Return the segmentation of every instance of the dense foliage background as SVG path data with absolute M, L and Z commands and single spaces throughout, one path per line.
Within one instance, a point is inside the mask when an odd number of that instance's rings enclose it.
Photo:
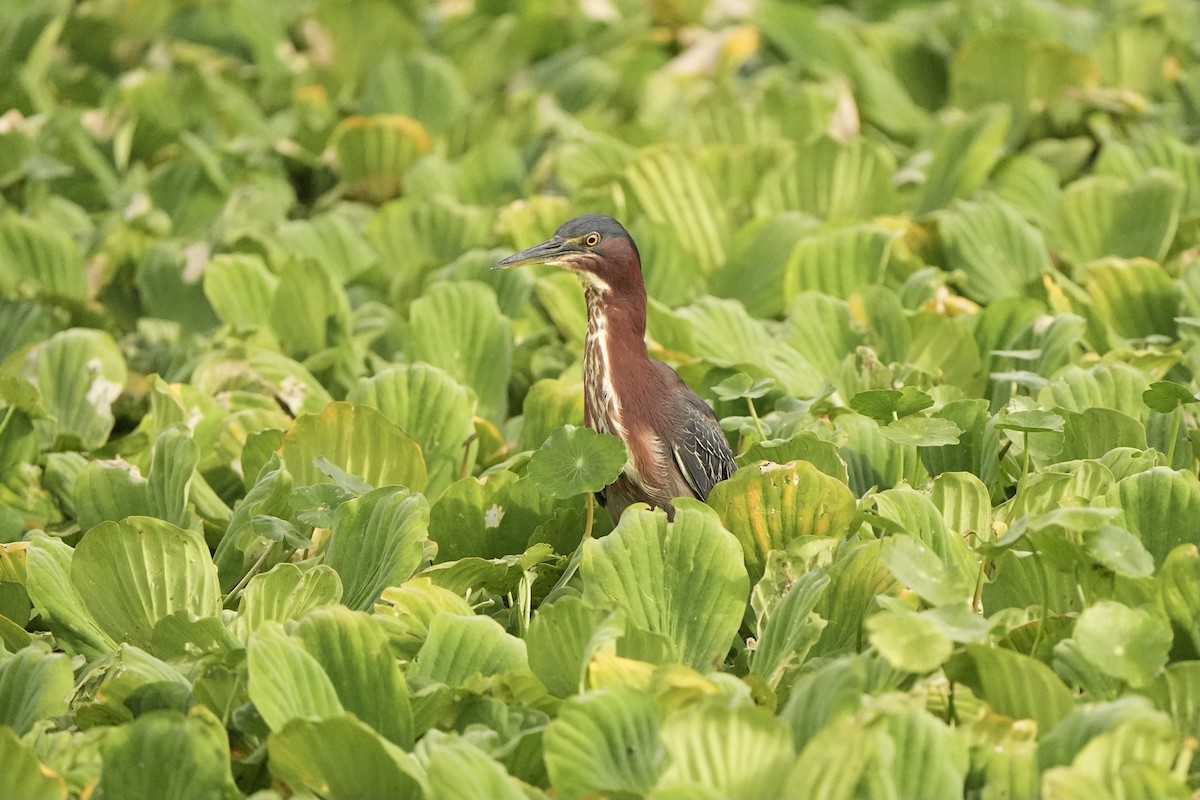
M 0 0 L 0 543 L 0 796 L 24 798 L 393 797 L 1191 798 L 1200 786 L 1200 521 L 1196 378 L 1200 362 L 1200 7 L 1191 0 L 804 3 L 594 0 L 404 2 L 400 0 Z M 605 513 L 584 545 L 588 495 L 621 469 L 622 446 L 579 427 L 584 307 L 573 277 L 548 270 L 489 273 L 496 259 L 542 240 L 576 213 L 609 213 L 626 223 L 642 249 L 651 299 L 650 348 L 715 405 L 743 467 L 703 505 L 681 502 L 677 519 L 633 509 L 611 533 Z

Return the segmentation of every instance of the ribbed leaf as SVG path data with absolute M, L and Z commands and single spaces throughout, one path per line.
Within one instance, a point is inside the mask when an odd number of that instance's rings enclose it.
M 1077 366 L 1070 366 L 1056 375 L 1039 395 L 1039 402 L 1048 407 L 1058 407 L 1076 412 L 1098 407 L 1117 410 L 1131 417 L 1138 418 L 1145 414 L 1143 394 L 1150 386 L 1144 373 L 1128 365 L 1119 363 L 1102 363 L 1087 369 Z
M 664 635 L 674 642 L 684 664 L 704 670 L 722 660 L 736 633 L 750 586 L 736 538 L 723 528 L 715 513 L 697 503 L 681 500 L 676 502 L 676 521 L 669 523 L 664 512 L 629 508 L 612 534 L 602 539 L 586 542 L 581 570 L 584 582 L 584 599 L 600 604 L 615 603 L 627 613 L 629 621 L 639 628 Z
M 399 194 L 407 171 L 419 156 L 430 149 L 431 143 L 427 133 L 418 121 L 401 115 L 377 115 L 366 117 L 356 116 L 347 118 L 340 124 L 331 137 L 331 144 L 337 155 L 338 168 L 349 194 L 374 202 L 382 202 Z
M 786 268 L 783 291 L 788 301 L 805 291 L 817 291 L 846 300 L 864 286 L 881 282 L 891 246 L 896 237 L 895 233 L 875 225 L 860 225 L 827 232 L 820 232 L 801 239 L 792 252 Z
M 517 450 L 534 450 L 540 447 L 554 430 L 564 425 L 582 426 L 584 422 L 584 387 L 582 382 L 559 379 L 544 379 L 535 382 L 526 395 L 523 408 L 522 423 L 517 445 Z
M 761 709 L 750 707 L 731 708 L 705 704 L 672 714 L 662 723 L 661 740 L 669 760 L 657 783 L 657 790 L 714 790 L 720 797 L 764 797 L 776 794 L 795 757 L 790 733 L 784 724 Z
M 294 220 L 281 225 L 276 232 L 276 238 L 286 256 L 293 260 L 311 259 L 331 277 L 333 285 L 340 287 L 367 270 L 378 260 L 378 254 L 363 240 L 362 235 L 346 215 L 335 211 L 303 220 Z M 288 280 L 294 280 L 293 276 L 288 273 Z
M 1121 509 L 1121 514 L 1113 521 L 1136 535 L 1154 558 L 1155 564 L 1161 566 L 1172 549 L 1181 544 L 1200 544 L 1200 484 L 1192 472 L 1176 472 L 1163 467 L 1157 467 L 1121 480 L 1108 493 L 1105 499 L 1109 506 Z
M 363 479 L 372 487 L 401 486 L 421 492 L 427 484 L 426 468 L 419 445 L 397 426 L 375 409 L 343 402 L 329 404 L 320 414 L 306 414 L 297 418 L 283 439 L 282 452 L 283 459 L 297 486 L 302 486 L 332 481 L 314 462 L 318 459 L 325 459 L 345 472 Z
M 335 717 L 344 711 L 334 685 L 318 660 L 296 639 L 286 634 L 280 624 L 268 621 L 254 633 L 247 647 L 248 676 L 247 691 L 258 712 L 272 730 L 280 732 L 289 721 L 299 719 L 323 719 Z
M 411 674 L 457 687 L 473 675 L 489 676 L 528 667 L 525 642 L 506 633 L 500 625 L 487 616 L 463 617 L 441 612 L 431 620 L 427 639 L 417 657 Z
M 716 296 L 739 300 L 754 317 L 772 317 L 783 313 L 786 308 L 786 296 L 784 290 L 786 267 L 791 250 L 799 240 L 817 226 L 817 222 L 799 213 L 792 212 L 754 220 L 743 227 L 734 235 L 728 259 L 712 276 L 709 291 Z
M 639 207 L 651 222 L 672 228 L 681 244 L 694 256 L 698 270 L 702 275 L 710 275 L 725 259 L 731 231 L 725 208 L 719 201 L 713 183 L 689 154 L 682 150 L 668 147 L 656 147 L 643 149 L 626 170 L 624 176 Z
M 33 749 L 23 744 L 15 732 L 6 727 L 0 727 L 0 763 L 5 764 L 5 789 L 14 797 L 19 797 L 28 800 L 65 800 L 68 796 L 68 787 L 63 777 L 42 764 Z
M 1007 106 L 984 106 L 973 114 L 950 123 L 942 132 L 935 146 L 933 159 L 929 166 L 914 211 L 919 214 L 926 213 L 948 206 L 953 199 L 969 196 L 982 186 L 1004 151 L 1004 144 L 1010 128 L 1010 111 Z
M 494 800 L 530 800 L 531 794 L 526 786 L 510 775 L 502 764 L 487 755 L 483 750 L 467 741 L 462 739 L 452 742 L 440 742 L 429 749 L 425 766 L 429 789 L 427 797 L 439 800 L 473 800 L 484 797 Z M 538 793 L 535 797 L 546 797 Z
M 1064 193 L 1057 223 L 1048 229 L 1050 244 L 1072 262 L 1078 264 L 1105 257 L 1133 258 L 1142 257 L 1156 261 L 1164 259 L 1175 233 L 1183 200 L 1183 188 L 1177 177 L 1159 170 L 1152 170 L 1132 182 L 1110 176 L 1097 176 L 1080 179 L 1068 186 Z
M 414 574 L 423 560 L 429 522 L 429 506 L 423 495 L 403 489 L 385 487 L 343 503 L 337 510 L 324 562 L 338 572 L 344 588 L 343 604 L 353 609 L 364 610 L 370 609 L 385 588 L 402 583 Z
M 552 603 L 541 606 L 530 624 L 526 638 L 530 668 L 554 695 L 568 697 L 581 691 L 591 656 L 599 649 L 613 644 L 625 631 L 620 612 L 588 604 L 578 597 L 566 596 Z
M 377 409 L 420 445 L 428 473 L 428 484 L 425 491 L 431 500 L 437 498 L 451 482 L 458 478 L 463 462 L 470 454 L 468 442 L 475 433 L 473 420 L 476 403 L 469 391 L 443 370 L 424 364 L 418 363 L 390 369 L 359 382 L 347 395 L 347 401 Z
M 895 171 L 894 159 L 888 151 L 861 136 L 844 143 L 824 135 L 800 146 L 794 158 L 772 173 L 764 180 L 756 204 L 760 214 L 769 209 L 773 212 L 798 211 L 833 222 L 859 221 L 891 212 L 895 204 L 895 194 L 892 184 L 892 175 Z
M 785 343 L 774 338 L 760 321 L 751 318 L 741 306 L 733 301 L 706 298 L 689 307 L 678 310 L 677 315 L 688 322 L 697 335 L 693 339 L 693 354 L 720 366 L 761 365 L 771 372 L 789 391 L 801 396 L 814 396 L 820 391 L 821 385 L 815 370 L 802 356 Z M 659 331 L 652 331 L 658 337 Z
M 62 654 L 43 653 L 33 647 L 28 647 L 12 655 L 0 655 L 0 726 L 7 726 L 23 737 L 38 720 L 59 716 L 67 713 L 68 701 L 73 692 L 74 678 L 68 658 Z
M 1018 128 L 1024 127 L 1021 123 L 1039 109 L 1060 101 L 1068 92 L 1081 90 L 1096 83 L 1095 68 L 1087 58 L 1066 45 L 1055 41 L 1043 41 L 1024 31 L 997 26 L 976 35 L 963 44 L 954 61 L 951 76 L 951 95 L 955 105 L 970 109 L 986 103 L 1004 103 L 1016 111 Z
M 941 221 L 939 226 L 947 259 L 947 268 L 962 269 L 967 275 L 966 294 L 976 300 L 987 303 L 1005 297 L 1022 295 L 1030 283 L 1051 269 L 1051 262 L 1041 232 L 1006 204 L 998 200 L 959 204 Z
M 629 687 L 615 686 L 582 695 L 565 703 L 546 731 L 544 741 L 546 767 L 553 785 L 564 797 L 573 799 L 600 793 L 646 793 L 653 787 L 662 768 L 662 755 L 659 748 L 660 711 L 647 694 Z
M 68 233 L 47 223 L 9 213 L 0 220 L 0 294 L 11 297 L 31 292 L 44 296 L 83 302 L 89 295 L 82 253 Z
M 399 800 L 420 800 L 423 796 L 417 764 L 410 756 L 349 714 L 338 714 L 319 719 L 293 719 L 280 730 L 273 732 L 267 742 L 270 769 L 273 775 L 296 791 L 317 794 L 330 800 L 356 800 L 360 798 L 395 798 Z
M 852 321 L 849 303 L 817 292 L 805 291 L 796 297 L 788 308 L 786 324 L 786 341 L 814 366 L 822 376 L 832 380 L 838 377 L 844 359 L 864 343 L 864 338 Z
M 411 306 L 411 336 L 405 348 L 410 360 L 427 362 L 444 370 L 465 386 L 471 388 L 479 399 L 480 414 L 498 423 L 505 418 L 507 410 L 507 388 L 512 356 L 512 333 L 510 321 L 500 313 L 494 292 L 487 286 L 473 282 L 436 284 Z
M 106 522 L 88 532 L 78 544 L 70 565 L 70 579 L 84 607 L 89 610 L 99 627 L 115 640 L 149 648 L 155 624 L 171 614 L 182 612 L 197 617 L 217 616 L 219 609 L 219 592 L 217 572 L 202 538 L 196 533 L 180 529 L 164 521 L 146 517 L 131 517 L 121 522 Z
M 236 791 L 230 768 L 228 736 L 221 722 L 205 707 L 199 706 L 186 716 L 178 711 L 154 711 L 140 717 L 131 724 L 114 730 L 102 743 L 103 766 L 96 792 L 102 798 L 160 798 L 164 800 L 197 800 L 230 795 Z
M 979 645 L 967 645 L 964 652 L 951 660 L 946 669 L 951 679 L 965 684 L 997 712 L 1016 719 L 1036 719 L 1040 731 L 1048 731 L 1070 712 L 1074 704 L 1072 693 L 1050 668 L 1035 659 L 1010 650 Z
M 730 480 L 717 484 L 707 502 L 720 516 L 723 524 L 740 542 L 751 579 L 756 581 L 761 576 L 768 551 L 786 549 L 789 542 L 801 536 L 829 536 L 842 539 L 848 532 L 857 510 L 853 495 L 843 482 L 822 473 L 813 465 L 805 461 L 795 461 L 784 465 L 767 463 L 743 467 Z
M 250 580 L 241 596 L 239 612 L 232 625 L 232 631 L 244 642 L 262 623 L 270 621 L 281 622 L 302 617 L 309 610 L 338 602 L 342 595 L 342 585 L 338 575 L 333 569 L 325 565 L 305 570 L 291 563 L 278 564 L 267 572 L 256 575 Z
M 342 707 L 394 743 L 407 749 L 412 747 L 414 734 L 408 687 L 396 659 L 390 650 L 384 630 L 367 615 L 336 606 L 306 614 L 295 629 L 296 636 L 329 677 Z
M 105 443 L 114 423 L 112 405 L 124 387 L 127 375 L 125 360 L 115 341 L 108 334 L 97 330 L 77 328 L 57 333 L 31 350 L 26 360 L 26 376 L 40 389 L 43 404 L 51 419 L 34 420 L 45 445 L 50 446 L 63 439 L 70 449 L 91 450 Z
M 1158 264 L 1142 259 L 1127 261 L 1108 259 L 1087 265 L 1083 273 L 1085 286 L 1114 333 L 1129 338 L 1143 338 L 1158 335 L 1174 338 L 1176 334 L 1176 318 L 1181 299 L 1169 274 Z

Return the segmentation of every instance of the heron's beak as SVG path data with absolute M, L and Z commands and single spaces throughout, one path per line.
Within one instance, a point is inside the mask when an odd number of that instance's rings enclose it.
M 576 251 L 562 241 L 556 239 L 552 239 L 515 254 L 493 265 L 492 269 L 504 269 L 537 264 L 544 264 L 556 266 L 564 266 L 570 256 L 574 255 Z

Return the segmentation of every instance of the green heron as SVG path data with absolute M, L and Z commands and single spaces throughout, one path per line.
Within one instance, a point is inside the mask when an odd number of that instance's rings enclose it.
M 588 325 L 585 348 L 585 425 L 597 431 L 618 436 L 625 444 L 629 456 L 621 476 L 597 496 L 615 523 L 628 505 L 641 501 L 674 515 L 672 500 L 683 496 L 706 500 L 715 483 L 730 477 L 735 469 L 733 456 L 713 410 L 666 364 L 649 359 L 645 343 L 647 299 L 638 249 L 629 233 L 615 219 L 600 215 L 585 215 L 563 224 L 551 239 L 498 262 L 495 270 L 542 263 L 574 271 L 584 288 L 588 312 Z

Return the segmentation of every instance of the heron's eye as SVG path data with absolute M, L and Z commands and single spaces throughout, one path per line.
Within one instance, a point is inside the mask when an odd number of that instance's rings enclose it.
M 585 246 L 594 247 L 599 243 L 601 238 L 598 233 L 593 232 L 587 235 L 584 239 Z

